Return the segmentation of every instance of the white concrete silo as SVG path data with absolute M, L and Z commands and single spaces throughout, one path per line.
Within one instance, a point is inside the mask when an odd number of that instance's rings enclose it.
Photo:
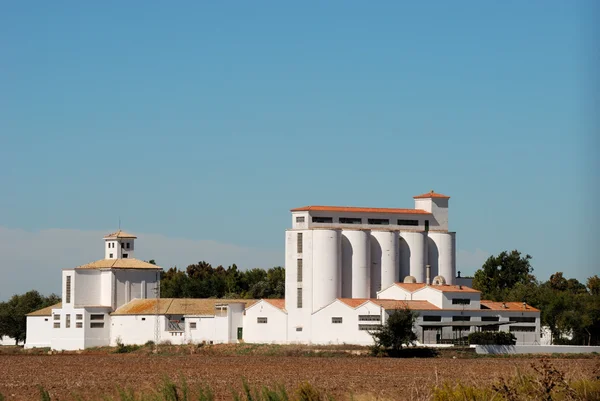
M 376 296 L 377 292 L 399 281 L 399 236 L 397 231 L 371 231 L 371 287 L 370 296 L 374 299 Z
M 313 234 L 313 311 L 321 308 L 333 302 L 341 293 L 341 230 L 329 230 L 314 229 Z
M 410 253 L 410 275 L 416 278 L 418 283 L 423 283 L 425 280 L 425 268 L 427 252 L 426 239 L 426 232 L 400 232 L 400 235 L 405 241 L 408 246 L 408 250 Z M 406 260 L 406 255 L 402 255 L 400 258 Z
M 369 298 L 370 288 L 370 274 L 371 258 L 370 253 L 371 249 L 370 234 L 370 230 L 343 230 L 342 233 L 342 296 L 354 298 Z
M 455 247 L 455 232 L 429 232 L 429 238 L 434 242 L 437 252 L 429 252 L 429 262 L 432 266 L 437 265 L 438 275 L 443 276 L 447 284 L 453 284 L 456 271 L 456 260 L 455 256 L 456 252 Z M 437 257 L 437 260 L 432 260 L 430 259 Z

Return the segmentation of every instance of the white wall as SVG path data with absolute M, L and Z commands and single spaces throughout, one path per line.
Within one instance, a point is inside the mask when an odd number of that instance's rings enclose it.
M 76 319 L 78 313 L 85 316 L 83 308 L 73 308 L 72 303 L 61 309 L 53 309 L 52 314 L 50 317 L 50 330 L 51 340 L 50 345 L 53 350 L 77 350 L 85 348 L 85 326 L 83 323 L 81 328 L 77 328 L 77 322 L 84 322 Z M 67 328 L 67 316 L 70 316 L 70 324 Z M 60 327 L 55 329 L 54 325 L 56 323 L 60 323 Z M 60 317 L 59 321 L 54 317 Z
M 6 346 L 23 345 L 23 343 L 21 341 L 18 345 L 15 340 L 16 339 L 6 336 L 0 336 L 0 346 Z
M 103 304 L 104 300 L 102 296 L 104 288 L 103 289 L 102 271 L 95 269 L 82 269 L 80 270 L 72 271 L 73 275 L 74 295 L 74 304 L 78 306 L 111 306 L 110 302 Z M 63 305 L 66 305 L 63 295 Z
M 422 300 L 427 301 L 431 303 L 435 306 L 439 308 L 443 308 L 443 303 L 444 297 L 442 292 L 435 290 L 430 287 L 424 287 L 412 293 L 412 300 Z
M 382 311 L 380 307 L 370 302 L 368 302 L 364 305 L 354 309 L 340 301 L 336 301 L 313 314 L 313 329 L 311 342 L 315 344 L 346 344 L 369 345 L 374 342 L 368 331 L 359 330 L 359 324 L 374 324 L 383 323 L 383 321 L 371 321 L 359 322 L 359 315 L 373 315 L 382 316 Z M 342 323 L 332 323 L 332 317 L 342 317 Z
M 110 308 L 85 308 L 83 325 L 85 333 L 85 348 L 104 346 L 108 346 L 110 342 L 111 323 Z M 91 328 L 91 322 L 102 322 L 100 321 L 91 321 L 90 316 L 92 314 L 104 314 L 104 326 L 101 328 Z
M 154 289 L 156 285 L 159 274 L 158 271 L 152 270 L 114 269 L 113 273 L 115 277 L 115 285 L 116 303 L 114 307 L 115 309 L 136 298 L 141 299 L 142 297 L 142 285 L 144 281 L 147 289 L 146 294 L 147 298 L 155 298 L 156 296 Z
M 116 346 L 118 340 L 127 345 L 135 344 L 142 345 L 149 341 L 155 341 L 155 325 L 156 317 L 153 315 L 116 315 L 111 317 L 111 329 L 110 342 L 111 346 Z M 159 316 L 159 326 L 161 329 L 165 327 L 164 316 Z M 164 330 L 161 331 L 161 340 L 169 339 L 171 338 L 162 338 Z
M 286 284 L 285 303 L 288 314 L 287 329 L 289 342 L 297 342 L 306 343 L 310 340 L 311 318 L 313 306 L 313 230 L 297 231 L 289 229 L 286 233 L 286 254 L 285 265 L 286 271 L 285 280 Z M 302 283 L 297 283 L 297 260 L 300 256 L 303 260 L 303 278 Z M 303 253 L 297 254 L 297 232 L 303 232 Z M 303 308 L 297 308 L 297 288 L 303 288 Z M 301 331 L 297 331 L 298 327 Z
M 285 343 L 287 340 L 287 314 L 264 300 L 261 300 L 246 310 L 245 316 L 243 316 L 243 338 L 246 343 Z M 257 317 L 267 317 L 267 323 L 257 323 Z
M 593 352 L 600 353 L 600 346 L 572 346 L 550 345 L 545 346 L 519 345 L 510 346 L 492 345 L 476 345 L 476 354 L 519 354 L 542 353 L 546 354 L 555 353 L 591 353 Z
M 380 299 L 403 300 L 411 300 L 412 296 L 411 292 L 407 291 L 396 285 L 392 285 L 384 289 L 377 294 L 377 298 Z
M 51 316 L 27 316 L 26 333 L 26 341 L 25 348 L 47 347 L 51 346 L 52 326 L 53 324 Z
M 442 303 L 441 307 L 445 309 L 463 309 L 480 310 L 480 293 L 462 292 L 442 292 Z M 456 299 L 469 299 L 470 303 L 467 305 L 453 304 L 451 299 Z

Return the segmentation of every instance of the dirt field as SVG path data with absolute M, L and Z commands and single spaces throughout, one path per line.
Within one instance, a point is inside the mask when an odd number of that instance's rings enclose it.
M 176 380 L 183 375 L 192 388 L 196 383 L 210 383 L 219 400 L 231 399 L 231 387 L 240 389 L 242 377 L 246 378 L 250 384 L 269 385 L 280 383 L 291 389 L 303 381 L 308 381 L 317 387 L 345 400 L 352 393 L 359 398 L 365 395 L 377 396 L 381 399 L 408 400 L 426 400 L 432 386 L 445 380 L 467 383 L 489 383 L 501 376 L 511 375 L 517 366 L 526 372 L 536 359 L 490 358 L 460 359 L 445 358 L 405 359 L 359 357 L 318 357 L 174 355 L 122 354 L 84 354 L 34 355 L 0 355 L 0 392 L 10 400 L 38 400 L 38 385 L 42 385 L 52 396 L 65 400 L 73 399 L 74 394 L 94 398 L 101 394 L 114 394 L 117 386 L 139 390 L 156 388 L 156 384 L 166 375 Z M 551 359 L 552 364 L 564 371 L 571 377 L 590 377 L 600 361 L 596 359 Z

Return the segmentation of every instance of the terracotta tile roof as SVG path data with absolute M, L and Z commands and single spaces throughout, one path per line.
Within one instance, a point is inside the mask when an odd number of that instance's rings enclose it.
M 372 299 L 371 302 L 382 306 L 386 310 L 390 310 L 408 308 L 412 310 L 439 310 L 439 308 L 427 301 L 421 300 L 398 300 L 376 299 Z
M 262 300 L 281 310 L 285 311 L 285 299 L 264 299 Z
M 52 309 L 59 308 L 63 307 L 62 306 L 62 302 L 59 302 L 59 303 L 37 310 L 26 315 L 27 316 L 51 316 L 52 312 Z
M 428 285 L 424 283 L 395 283 L 395 285 L 408 291 L 413 292 L 421 289 L 425 287 L 429 287 L 435 290 L 443 292 L 460 292 L 479 293 L 480 291 L 461 285 L 462 286 L 454 285 Z
M 121 238 L 130 238 L 134 239 L 138 238 L 135 235 L 125 232 L 121 230 L 117 230 L 119 231 L 112 233 L 105 236 L 104 239 Z
M 239 299 L 215 299 L 171 298 L 162 298 L 158 300 L 158 314 L 162 315 L 167 314 L 190 315 L 215 315 L 214 309 L 216 304 L 243 303 L 246 308 L 257 302 L 257 300 Z M 157 299 L 135 299 L 115 310 L 111 315 L 152 315 L 156 313 L 157 307 Z
M 103 259 L 80 266 L 75 269 L 98 269 L 102 268 L 121 269 L 148 269 L 152 270 L 154 269 L 158 270 L 163 269 L 159 266 L 155 265 L 133 258 L 125 258 L 121 259 Z
M 399 309 L 408 307 L 409 309 L 420 310 L 438 310 L 439 308 L 427 301 L 414 301 L 410 300 L 408 301 L 387 299 L 363 298 L 338 298 L 338 300 L 351 307 L 356 308 L 368 302 L 370 302 L 383 307 L 384 309 L 389 310 Z
M 521 311 L 534 312 L 539 312 L 540 310 L 531 306 L 526 303 L 525 309 L 522 302 L 498 302 L 487 300 L 480 300 L 481 309 L 498 310 L 505 311 L 518 311 L 523 312 Z
M 434 198 L 443 198 L 448 199 L 451 197 L 442 194 L 436 193 L 432 190 L 430 192 L 412 197 L 415 199 Z
M 432 214 L 424 210 L 418 209 L 385 208 L 376 208 L 356 207 L 334 206 L 306 206 L 293 209 L 292 208 L 290 212 L 309 211 L 342 212 L 353 213 L 368 213 L 391 214 Z
M 351 307 L 354 308 L 358 307 L 363 304 L 369 301 L 371 299 L 361 298 L 338 298 L 338 300 Z

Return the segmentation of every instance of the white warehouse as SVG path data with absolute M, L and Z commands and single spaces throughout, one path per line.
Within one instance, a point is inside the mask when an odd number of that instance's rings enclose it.
M 161 268 L 133 258 L 135 236 L 119 231 L 104 237 L 105 259 L 63 271 L 62 303 L 28 315 L 26 347 L 48 347 L 68 350 L 115 344 L 119 341 L 128 344 L 142 344 L 148 341 L 167 341 L 177 344 L 193 342 L 224 343 L 242 341 L 255 343 L 356 344 L 367 345 L 373 343 L 368 331 L 383 323 L 392 311 L 407 307 L 420 313 L 414 329 L 421 344 L 450 344 L 475 330 L 508 330 L 516 335 L 518 344 L 538 344 L 540 336 L 540 311 L 523 303 L 498 303 L 480 299 L 480 292 L 470 288 L 470 280 L 456 277 L 455 233 L 448 230 L 448 196 L 432 192 L 414 197 L 415 209 L 311 206 L 292 209 L 292 228 L 285 233 L 285 299 L 242 300 L 206 299 L 157 299 Z

